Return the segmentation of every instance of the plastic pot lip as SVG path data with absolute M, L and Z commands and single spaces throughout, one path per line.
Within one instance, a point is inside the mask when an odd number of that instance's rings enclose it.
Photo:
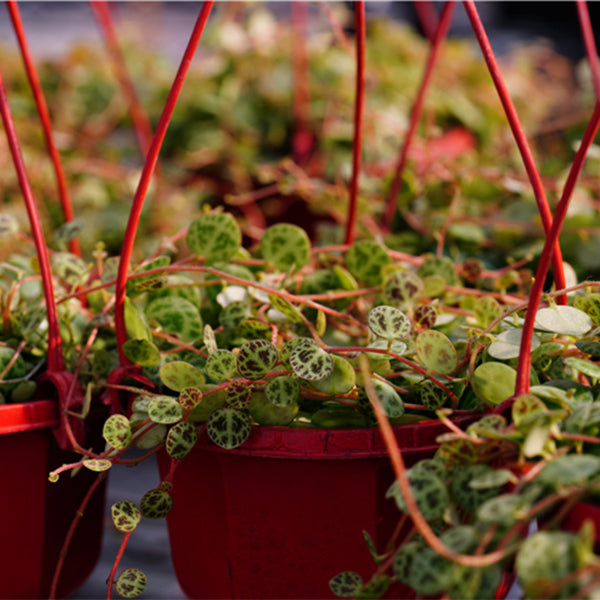
M 284 458 L 305 460 L 340 459 L 374 459 L 388 456 L 386 447 L 378 427 L 346 428 L 332 429 L 254 426 L 249 437 L 240 447 L 230 450 L 218 447 L 210 440 L 205 431 L 196 444 L 203 451 L 233 455 L 272 458 Z M 411 424 L 395 425 L 393 429 L 400 448 L 405 455 L 429 451 L 434 452 L 437 448 L 436 437 L 450 430 L 440 421 L 434 419 Z M 467 425 L 478 417 L 468 416 L 452 420 L 459 425 Z
M 4 435 L 49 428 L 54 428 L 60 424 L 57 400 L 43 399 L 22 403 L 8 404 L 0 405 L 0 435 Z

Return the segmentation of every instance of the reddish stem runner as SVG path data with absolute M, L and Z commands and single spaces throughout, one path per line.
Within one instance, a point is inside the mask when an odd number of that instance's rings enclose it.
M 600 99 L 600 69 L 598 63 L 598 55 L 593 31 L 586 0 L 577 0 L 576 3 L 579 19 L 589 64 L 592 74 L 594 87 L 598 101 Z
M 546 236 L 548 236 L 552 225 L 552 214 L 546 196 L 545 191 L 530 148 L 520 122 L 515 108 L 503 79 L 493 51 L 473 0 L 463 0 L 464 6 L 481 49 L 489 71 L 506 114 L 507 119 L 519 150 L 529 179 L 532 186 Z M 557 239 L 551 256 L 556 288 L 560 290 L 566 287 L 561 250 Z M 567 304 L 567 299 L 564 294 L 557 298 L 557 304 Z
M 149 150 L 145 162 L 138 186 L 134 196 L 130 213 L 124 236 L 116 283 L 115 302 L 115 328 L 120 361 L 122 365 L 129 364 L 121 348 L 127 339 L 124 315 L 124 305 L 126 290 L 127 275 L 134 242 L 144 201 L 165 134 L 177 100 L 182 88 L 194 54 L 199 42 L 212 7 L 215 0 L 205 0 L 202 6 L 161 115 Z
M 108 3 L 104 0 L 94 0 L 89 2 L 99 25 L 112 60 L 114 70 L 129 105 L 130 112 L 140 149 L 144 158 L 146 157 L 152 140 L 152 129 L 150 120 L 140 100 L 127 68 L 124 56 L 121 50 Z
M 57 311 L 48 252 L 39 215 L 29 182 L 7 96 L 3 78 L 0 71 L 0 112 L 10 150 L 28 214 L 32 235 L 36 249 L 40 267 L 48 324 L 48 346 L 47 371 L 52 372 L 64 371 L 64 362 L 62 354 Z
M 449 0 L 444 5 L 431 47 L 422 81 L 412 111 L 408 130 L 402 147 L 400 151 L 395 171 L 383 216 L 383 229 L 390 232 L 397 207 L 397 200 L 402 186 L 402 176 L 407 159 L 410 146 L 423 111 L 425 97 L 430 85 L 433 72 L 441 52 L 442 45 L 447 35 L 453 16 L 456 2 Z
M 421 27 L 425 36 L 429 41 L 434 42 L 439 23 L 437 12 L 434 3 L 428 0 L 419 0 L 413 2 L 413 6 Z
M 33 59 L 30 52 L 19 10 L 15 0 L 7 0 L 6 4 L 20 48 L 25 68 L 39 116 L 42 124 L 45 141 L 54 169 L 58 188 L 58 196 L 60 200 L 64 217 L 67 222 L 74 220 L 74 213 L 64 171 L 58 150 L 55 145 L 52 133 L 52 125 L 46 101 Z M 79 256 L 81 252 L 78 240 L 73 238 L 69 243 L 70 252 Z
M 354 119 L 353 154 L 353 166 L 350 189 L 350 200 L 346 227 L 345 244 L 351 244 L 354 240 L 357 216 L 358 184 L 360 171 L 362 147 L 362 124 L 364 108 L 366 30 L 365 21 L 365 4 L 363 0 L 358 0 L 355 4 L 356 48 L 356 83 Z

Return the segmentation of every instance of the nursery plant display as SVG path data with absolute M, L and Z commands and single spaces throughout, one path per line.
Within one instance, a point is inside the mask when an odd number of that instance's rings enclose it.
M 95 62 L 94 75 L 60 81 L 75 63 L 45 72 L 55 94 L 104 102 L 97 129 L 77 124 L 92 104 L 77 112 L 61 101 L 55 115 L 67 132 L 63 141 L 88 148 L 89 155 L 64 161 L 68 169 L 91 168 L 96 177 L 73 177 L 90 200 L 92 214 L 117 191 L 133 201 L 121 204 L 129 219 L 121 233 L 106 241 L 107 230 L 87 235 L 81 251 L 73 242 L 79 232 L 69 215 L 50 252 L 31 221 L 43 283 L 36 263 L 10 254 L 24 239 L 11 201 L 2 219 L 5 238 L 3 333 L 8 333 L 3 386 L 8 403 L 33 394 L 32 371 L 47 353 L 51 383 L 87 409 L 83 398 L 101 398 L 112 414 L 102 423 L 105 449 L 89 448 L 77 437 L 82 421 L 69 404 L 61 410 L 63 438 L 80 456 L 48 468 L 53 485 L 61 485 L 78 468 L 100 481 L 115 463 L 136 463 L 126 452 L 133 446 L 159 456 L 160 478 L 155 488 L 111 506 L 113 524 L 125 537 L 108 579 L 108 592 L 134 598 L 146 587 L 146 575 L 135 568 L 117 572 L 129 539 L 142 518 L 167 517 L 177 577 L 191 597 L 283 597 L 445 595 L 452 598 L 494 597 L 516 576 L 528 597 L 591 597 L 598 581 L 592 525 L 575 526 L 571 505 L 595 491 L 598 473 L 595 416 L 599 321 L 594 259 L 578 261 L 595 242 L 597 176 L 593 162 L 583 163 L 596 135 L 600 113 L 583 93 L 568 139 L 579 140 L 575 155 L 542 152 L 538 171 L 522 127 L 551 128 L 546 112 L 520 103 L 538 91 L 525 84 L 510 96 L 473 3 L 464 3 L 486 62 L 456 60 L 471 53 L 463 44 L 443 44 L 456 4 L 443 4 L 430 46 L 393 26 L 366 22 L 364 2 L 344 16 L 322 7 L 330 31 L 314 39 L 308 35 L 307 14 L 298 4 L 288 29 L 260 9 L 223 8 L 205 37 L 210 49 L 194 75 L 191 61 L 213 8 L 204 2 L 172 85 L 158 88 L 162 111 L 151 136 L 139 116 L 140 105 L 111 32 L 110 12 L 104 3 L 95 3 L 144 158 L 141 174 L 126 164 L 138 152 L 125 142 L 97 159 L 91 147 L 121 133 L 120 99 L 102 85 L 104 66 Z M 432 79 L 442 60 L 449 60 L 442 85 L 448 93 L 433 102 L 424 141 L 415 135 Z M 585 3 L 576 3 L 591 64 L 597 64 Z M 419 69 L 396 75 L 390 56 L 402 54 L 411 65 L 420 51 Z M 283 39 L 295 41 L 292 69 L 275 50 Z M 550 113 L 568 97 L 539 93 Z M 39 335 L 39 305 L 47 306 L 48 338 Z M 399 111 L 398 80 L 406 86 L 404 102 L 410 113 Z M 17 169 L 20 194 L 28 198 L 27 176 Z M 8 112 L 3 122 L 11 145 L 16 139 Z M 552 211 L 545 190 L 562 192 Z M 166 153 L 150 189 L 161 147 Z M 508 125 L 519 152 L 508 150 Z M 562 262 L 561 251 L 573 262 L 573 276 Z M 596 67 L 585 75 L 600 88 Z M 194 76 L 208 93 L 194 93 Z M 537 519 L 539 530 L 527 536 L 529 525 Z M 556 290 L 546 276 L 551 265 Z M 85 496 L 81 513 L 90 515 Z

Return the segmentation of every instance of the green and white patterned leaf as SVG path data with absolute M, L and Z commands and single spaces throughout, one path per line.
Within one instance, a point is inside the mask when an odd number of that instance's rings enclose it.
M 141 519 L 141 513 L 138 507 L 133 502 L 126 500 L 119 501 L 111 506 L 111 515 L 113 523 L 117 530 L 124 533 L 129 533 L 135 530 Z
M 445 483 L 432 472 L 422 469 L 408 470 L 408 477 L 415 500 L 424 518 L 428 521 L 434 521 L 441 518 L 446 510 L 450 501 L 447 489 Z M 401 492 L 398 482 L 395 480 L 386 493 L 386 498 L 393 498 L 401 511 L 407 513 L 407 507 Z
M 163 384 L 172 390 L 179 392 L 190 387 L 202 387 L 206 382 L 203 373 L 198 369 L 189 363 L 182 361 L 173 361 L 164 364 L 159 371 L 159 376 Z
M 176 335 L 184 342 L 192 342 L 199 338 L 203 333 L 202 326 L 202 320 L 198 308 L 186 299 L 175 296 L 167 296 L 151 301 L 145 310 L 145 315 L 149 322 L 153 321 L 157 321 L 164 330 L 169 334 Z
M 243 409 L 249 407 L 252 401 L 253 390 L 245 381 L 235 380 L 227 387 L 226 394 L 226 402 L 230 408 Z
M 324 379 L 330 375 L 334 368 L 334 361 L 332 357 L 313 340 L 309 338 L 306 338 L 295 344 L 289 356 L 289 362 L 295 374 L 304 379 L 311 381 L 316 381 Z
M 240 346 L 237 358 L 237 369 L 239 374 L 243 377 L 254 380 L 262 378 L 265 375 L 275 366 L 279 358 L 276 347 L 271 342 L 264 340 L 259 339 L 246 342 Z
M 581 310 L 571 306 L 566 306 L 558 305 L 550 307 L 539 309 L 536 314 L 535 321 L 535 327 L 542 330 L 564 335 L 579 336 L 584 334 L 593 327 L 593 322 L 590 316 Z
M 204 258 L 207 263 L 214 263 L 220 261 L 227 261 L 236 253 L 242 242 L 241 230 L 235 218 L 230 213 L 210 213 L 201 216 L 190 224 L 187 236 L 187 243 L 191 250 L 196 256 Z
M 487 328 L 490 323 L 502 315 L 503 310 L 499 302 L 495 298 L 488 296 L 483 296 L 476 299 L 473 308 L 477 323 L 482 328 Z
M 385 280 L 383 287 L 383 296 L 388 304 L 395 307 L 402 307 L 414 305 L 418 299 L 423 294 L 424 288 L 424 284 L 420 277 L 411 271 L 396 271 Z
M 88 469 L 95 472 L 102 472 L 107 470 L 112 467 L 112 461 L 105 459 L 87 459 L 83 461 L 83 466 Z
M 177 399 L 169 396 L 156 396 L 151 398 L 148 404 L 148 415 L 153 422 L 166 425 L 176 423 L 181 420 L 183 413 L 182 408 Z
M 401 338 L 408 336 L 412 328 L 411 322 L 405 314 L 400 310 L 391 306 L 382 305 L 371 309 L 367 317 L 367 323 L 372 332 L 378 336 L 390 340 Z
M 225 449 L 233 449 L 243 444 L 250 435 L 252 427 L 249 415 L 243 411 L 231 408 L 219 408 L 212 413 L 208 419 L 206 425 L 206 430 L 209 437 L 216 445 Z
M 562 486 L 575 485 L 587 482 L 592 478 L 597 478 L 600 473 L 600 457 L 587 454 L 570 454 L 555 458 L 551 461 L 543 468 L 538 477 L 540 481 L 555 488 Z
M 141 570 L 134 568 L 128 568 L 120 573 L 115 583 L 115 589 L 119 595 L 125 598 L 135 598 L 144 592 L 147 586 L 147 577 Z
M 446 285 L 450 285 L 455 286 L 460 284 L 460 279 L 455 270 L 453 261 L 450 258 L 442 256 L 428 257 L 417 270 L 417 275 L 423 279 L 434 276 L 438 276 L 443 278 Z
M 222 310 L 219 315 L 219 324 L 228 329 L 235 329 L 245 320 L 250 316 L 250 307 L 247 301 L 241 300 L 235 300 L 228 303 Z
M 153 489 L 145 493 L 141 499 L 140 504 L 141 513 L 144 517 L 154 519 L 166 517 L 173 507 L 173 500 L 168 492 L 160 488 L 156 489 Z
M 458 355 L 454 346 L 448 337 L 440 331 L 434 330 L 425 330 L 418 334 L 415 344 L 417 355 L 428 371 L 443 374 L 450 374 L 458 367 Z
M 182 390 L 179 395 L 178 400 L 181 406 L 185 411 L 190 410 L 196 407 L 201 401 L 203 396 L 202 392 L 199 388 L 195 387 L 190 387 Z
M 118 449 L 124 449 L 128 447 L 131 442 L 132 436 L 129 420 L 124 415 L 114 414 L 109 417 L 105 422 L 103 428 L 103 437 L 108 444 L 113 448 Z
M 208 355 L 217 350 L 218 346 L 216 340 L 215 334 L 213 329 L 208 323 L 204 327 L 204 334 L 203 339 Z
M 600 293 L 589 293 L 575 298 L 574 307 L 586 313 L 592 320 L 595 326 L 600 326 Z
M 224 381 L 231 378 L 236 373 L 237 361 L 236 357 L 231 351 L 223 349 L 218 349 L 209 355 L 205 365 L 205 374 L 211 379 L 216 382 Z
M 362 240 L 351 245 L 347 252 L 345 257 L 346 265 L 351 274 L 359 280 L 369 286 L 375 286 L 380 284 L 382 280 L 381 270 L 385 265 L 390 264 L 391 261 L 385 248 L 373 241 L 367 240 Z
M 265 388 L 265 393 L 269 401 L 276 406 L 288 406 L 296 403 L 300 397 L 301 387 L 297 378 L 290 376 L 283 375 L 270 380 Z
M 122 349 L 125 356 L 132 362 L 138 365 L 146 367 L 155 367 L 159 365 L 161 361 L 161 357 L 160 352 L 156 346 L 150 341 L 146 339 L 128 339 L 123 345 Z
M 198 435 L 196 427 L 187 421 L 183 421 L 176 424 L 170 428 L 165 441 L 165 448 L 169 456 L 175 460 L 181 460 L 189 453 L 197 441 Z
M 295 271 L 299 270 L 309 262 L 311 247 L 310 241 L 305 231 L 299 227 L 295 225 L 284 223 L 279 223 L 268 228 L 261 239 L 260 246 L 262 255 L 266 261 L 274 265 L 277 270 L 286 272 L 292 269 Z
M 354 368 L 349 361 L 342 357 L 336 355 L 332 355 L 334 367 L 331 373 L 326 378 L 310 382 L 313 388 L 324 393 L 331 394 L 347 394 L 354 388 L 356 380 L 356 374 Z
M 342 598 L 354 598 L 363 586 L 363 579 L 358 573 L 351 571 L 345 571 L 333 577 L 329 582 L 329 586 L 333 594 Z
M 52 270 L 58 278 L 70 285 L 75 286 L 84 283 L 88 276 L 88 265 L 83 259 L 73 254 L 66 252 L 56 252 L 51 257 L 51 264 Z
M 272 306 L 288 318 L 294 322 L 303 324 L 304 320 L 299 310 L 284 298 L 275 294 L 268 294 L 269 301 Z

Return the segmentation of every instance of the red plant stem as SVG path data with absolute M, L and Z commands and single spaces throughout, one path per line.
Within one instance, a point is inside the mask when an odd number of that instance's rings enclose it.
M 56 593 L 59 580 L 62 570 L 73 536 L 80 521 L 84 514 L 88 504 L 94 493 L 102 482 L 107 477 L 107 472 L 99 473 L 85 495 L 70 526 L 62 546 L 57 564 L 54 572 L 50 590 L 49 598 L 52 599 L 56 598 Z
M 150 120 L 140 100 L 127 68 L 124 56 L 121 50 L 108 3 L 104 0 L 94 0 L 89 2 L 101 30 L 112 61 L 114 70 L 129 105 L 130 113 L 142 155 L 146 158 L 152 139 L 152 129 Z
M 594 139 L 600 124 L 600 100 L 596 105 L 572 164 L 560 199 L 556 208 L 552 226 L 547 236 L 535 276 L 527 308 L 520 348 L 520 352 L 515 389 L 515 396 L 528 393 L 530 380 L 531 356 L 531 339 L 533 334 L 535 315 L 542 296 L 544 282 L 553 254 L 558 243 L 558 239 L 575 185 L 583 167 L 587 152 Z
M 40 218 L 29 182 L 7 96 L 3 78 L 0 71 L 0 112 L 10 150 L 27 211 L 33 238 L 39 262 L 48 324 L 48 349 L 47 370 L 52 373 L 64 370 L 64 363 L 62 353 L 57 310 L 55 302 L 50 263 Z
M 214 0 L 205 0 L 202 6 L 162 112 L 149 150 L 145 162 L 138 186 L 134 196 L 130 213 L 124 236 L 116 283 L 115 304 L 115 327 L 120 361 L 123 366 L 129 362 L 123 352 L 122 347 L 127 338 L 124 316 L 124 304 L 126 292 L 127 275 L 134 242 L 144 201 L 165 135 L 177 100 L 182 88 L 194 54 L 200 40 Z
M 538 171 L 530 148 L 520 122 L 515 108 L 502 76 L 492 48 L 476 8 L 473 0 L 463 0 L 464 6 L 492 78 L 523 161 L 529 179 L 532 186 L 546 236 L 548 236 L 552 223 L 552 214 L 546 196 L 542 181 Z M 552 257 L 553 271 L 557 290 L 566 287 L 561 250 L 557 239 L 556 241 Z M 560 295 L 557 300 L 557 304 L 567 304 L 567 299 L 565 295 Z
M 357 0 L 355 4 L 356 46 L 356 87 L 355 96 L 353 150 L 352 175 L 350 189 L 350 199 L 347 220 L 345 242 L 350 245 L 354 240 L 357 214 L 358 188 L 362 149 L 362 124 L 364 108 L 366 30 L 365 23 L 365 7 L 364 0 Z
M 434 36 L 423 76 L 415 102 L 412 109 L 409 125 L 403 145 L 400 151 L 395 171 L 383 216 L 383 229 L 390 232 L 397 207 L 397 200 L 402 186 L 402 175 L 407 159 L 410 146 L 414 136 L 423 111 L 425 97 L 430 85 L 433 72 L 438 60 L 443 43 L 447 35 L 453 16 L 456 2 L 450 0 L 444 4 L 437 29 Z
M 32 56 L 30 52 L 16 0 L 7 0 L 6 4 L 20 48 L 23 61 L 34 99 L 42 125 L 46 145 L 54 168 L 58 190 L 58 196 L 60 200 L 64 217 L 67 222 L 74 220 L 74 212 L 60 156 L 53 139 L 51 119 L 43 91 Z M 69 243 L 70 251 L 79 256 L 81 255 L 78 239 L 71 239 Z
M 594 87 L 597 99 L 600 100 L 600 69 L 598 63 L 598 55 L 592 26 L 586 0 L 576 0 L 577 10 L 589 64 L 592 74 Z
M 425 36 L 429 41 L 434 42 L 439 23 L 437 12 L 434 3 L 428 0 L 418 0 L 413 2 L 413 6 L 421 27 Z
M 106 599 L 111 600 L 112 594 L 112 589 L 115 582 L 117 569 L 120 561 L 121 560 L 130 537 L 133 532 L 131 531 L 126 533 L 125 533 L 117 554 L 114 561 L 109 575 L 107 589 L 107 594 Z

